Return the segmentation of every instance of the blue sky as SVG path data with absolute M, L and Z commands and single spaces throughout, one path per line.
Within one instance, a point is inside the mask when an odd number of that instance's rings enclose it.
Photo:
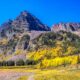
M 1 0 L 0 3 L 0 24 L 1 24 L 9 19 L 15 19 L 17 15 L 19 15 L 20 12 L 26 10 L 28 11 L 40 19 L 43 23 L 48 25 L 50 26 L 56 23 L 63 22 L 80 22 L 80 0 Z

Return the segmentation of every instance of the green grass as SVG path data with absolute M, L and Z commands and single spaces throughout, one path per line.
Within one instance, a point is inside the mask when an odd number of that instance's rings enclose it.
M 0 69 L 25 69 L 26 68 L 31 69 L 35 69 L 36 67 L 31 65 L 29 66 L 0 66 Z

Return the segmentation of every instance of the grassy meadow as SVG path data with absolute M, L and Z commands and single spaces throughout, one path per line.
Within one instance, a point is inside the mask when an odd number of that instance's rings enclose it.
M 75 65 L 74 67 L 72 66 L 69 67 L 64 67 L 66 68 L 62 67 L 61 67 L 53 69 L 37 69 L 31 68 L 27 67 L 29 68 L 24 67 L 26 68 L 22 67 L 18 67 L 20 68 L 16 67 L 11 68 L 9 67 L 10 68 L 6 67 L 8 68 L 4 67 L 3 70 L 1 67 L 0 72 L 1 76 L 0 74 L 0 80 L 14 80 L 12 79 L 19 80 L 80 80 L 80 69 L 79 68 L 77 69 Z

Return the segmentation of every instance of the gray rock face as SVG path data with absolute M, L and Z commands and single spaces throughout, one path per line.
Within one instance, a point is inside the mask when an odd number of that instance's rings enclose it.
M 46 31 L 50 30 L 50 28 L 41 23 L 39 19 L 37 19 L 37 18 L 26 11 L 22 12 L 21 13 L 16 19 L 13 23 L 12 25 L 16 27 L 24 28 L 24 30 L 31 30 L 29 31 L 33 30 L 42 31 Z
M 22 33 L 21 34 L 27 31 L 50 31 L 50 28 L 42 23 L 41 23 L 39 19 L 38 19 L 34 16 L 26 11 L 22 11 L 24 12 L 21 12 L 19 16 L 14 20 L 12 20 L 14 21 L 10 20 L 7 22 L 1 25 L 1 27 L 0 32 L 1 32 L 0 36 L 2 37 L 6 37 L 10 38 L 11 37 L 15 34 L 20 33 L 18 34 Z
M 58 31 L 63 30 L 69 32 L 74 32 L 79 30 L 80 28 L 80 23 L 61 23 L 57 24 L 53 25 L 54 26 L 50 29 L 53 31 Z
M 51 31 L 58 32 L 58 31 L 62 31 L 71 32 L 79 36 L 80 36 L 80 23 L 58 23 L 60 24 L 56 24 L 52 26 Z

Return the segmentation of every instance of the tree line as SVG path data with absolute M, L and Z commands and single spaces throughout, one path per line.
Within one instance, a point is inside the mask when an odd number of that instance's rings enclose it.
M 22 66 L 31 65 L 35 65 L 37 63 L 32 60 L 25 60 L 25 61 L 22 59 L 20 59 L 16 61 L 11 60 L 7 61 L 0 61 L 0 66 Z

